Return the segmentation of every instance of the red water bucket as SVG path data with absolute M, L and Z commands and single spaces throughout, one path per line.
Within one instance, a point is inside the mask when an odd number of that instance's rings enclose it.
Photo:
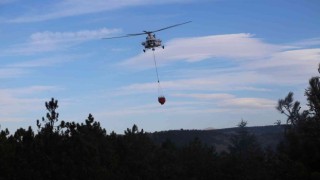
M 164 96 L 160 96 L 159 98 L 158 96 L 158 101 L 162 106 L 166 101 L 166 100 Z

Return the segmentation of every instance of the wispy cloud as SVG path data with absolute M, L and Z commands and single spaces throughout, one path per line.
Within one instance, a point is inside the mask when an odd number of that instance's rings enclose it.
M 72 61 L 76 59 L 79 59 L 86 56 L 82 55 L 83 56 L 75 55 L 66 55 L 64 56 L 56 56 L 44 58 L 41 58 L 33 60 L 23 60 L 20 62 L 13 63 L 6 65 L 6 67 L 11 68 L 17 68 L 15 69 L 23 68 L 27 68 L 46 67 L 53 66 L 55 65 L 65 63 Z
M 273 109 L 276 105 L 277 101 L 263 98 L 232 98 L 222 101 L 220 105 L 224 107 L 233 108 L 237 108 L 254 109 L 264 109 L 268 108 L 269 109 Z
M 162 81 L 161 84 L 169 90 L 201 90 L 205 89 L 209 90 L 215 87 L 220 83 L 216 80 L 211 78 L 195 78 L 193 79 L 186 79 L 178 80 L 166 81 Z M 154 90 L 157 86 L 157 83 L 136 83 L 138 84 L 134 84 L 124 87 L 121 88 L 122 90 L 135 93 L 140 92 L 140 93 L 149 92 L 154 92 Z
M 250 34 L 240 33 L 241 34 L 236 34 L 216 35 L 200 37 L 187 38 L 175 39 L 170 41 L 166 44 L 165 51 L 157 51 L 156 54 L 157 59 L 161 59 L 158 65 L 162 65 L 178 61 L 196 62 L 211 59 L 209 60 L 214 60 L 214 58 L 224 58 L 231 59 L 235 61 L 248 60 L 252 60 L 259 59 L 267 57 L 271 54 L 280 51 L 283 47 L 276 45 L 266 43 L 257 38 Z M 152 67 L 152 63 L 148 63 L 152 57 L 152 53 L 148 51 L 148 54 L 141 54 L 132 58 L 128 59 L 121 63 L 121 65 L 133 67 L 137 67 L 144 68 Z
M 209 93 L 205 94 L 175 94 L 172 96 L 179 97 L 194 98 L 205 101 L 210 101 L 211 103 L 213 99 L 214 100 L 217 107 L 221 107 L 229 109 L 240 108 L 249 108 L 253 109 L 266 108 L 274 108 L 276 104 L 276 102 L 277 101 L 263 98 L 251 98 L 245 97 L 239 98 L 232 94 L 218 93 Z
M 183 97 L 194 98 L 206 100 L 219 99 L 229 99 L 234 98 L 234 95 L 222 93 L 223 94 L 217 93 L 215 94 L 173 94 L 173 96 L 178 97 Z
M 119 29 L 115 29 L 101 28 L 103 29 L 93 30 L 83 30 L 75 32 L 52 32 L 48 31 L 44 32 L 40 32 L 32 34 L 30 38 L 31 42 L 37 44 L 48 44 L 60 42 L 84 41 L 95 39 L 99 39 L 103 37 L 107 37 L 113 34 L 121 32 L 121 30 Z
M 152 104 L 128 106 L 123 107 L 121 108 L 126 110 L 125 111 L 116 109 L 117 110 L 108 110 L 104 109 L 103 111 L 98 111 L 94 114 L 101 117 L 113 117 L 111 118 L 120 117 L 124 117 L 130 115 L 130 116 L 135 115 L 146 115 L 163 113 L 172 115 L 175 114 L 184 114 L 184 115 L 188 114 L 210 112 L 210 113 L 215 112 L 224 112 L 228 111 L 226 108 L 212 107 L 209 109 L 207 108 L 199 108 L 199 104 L 202 107 L 203 104 L 207 105 L 209 104 L 205 102 L 185 101 L 184 102 L 180 101 L 172 100 L 164 106 L 159 106 L 159 104 L 154 103 Z
M 8 121 L 7 117 L 8 119 L 12 118 L 12 115 L 18 114 L 19 115 L 41 109 L 45 100 L 46 99 L 39 98 L 39 93 L 41 93 L 49 91 L 56 91 L 60 89 L 62 89 L 61 88 L 53 86 L 31 86 L 29 87 L 18 88 L 6 89 L 0 89 L 0 100 L 1 98 L 0 105 L 0 121 Z M 18 119 L 15 120 L 19 120 L 19 117 Z
M 4 94 L 6 94 L 10 96 L 19 96 L 24 95 L 35 94 L 48 91 L 55 91 L 63 89 L 55 86 L 43 86 L 39 85 L 37 86 L 32 86 L 19 88 L 7 89 L 0 89 L 0 91 Z
M 267 84 L 281 84 L 284 80 L 282 81 L 274 80 L 272 75 L 270 75 L 253 71 L 237 71 L 235 72 L 231 72 L 219 73 L 213 72 L 208 76 L 203 76 L 200 72 L 200 74 L 195 73 L 186 75 L 183 79 L 179 79 L 166 81 L 161 81 L 161 84 L 165 91 L 175 92 L 176 91 L 240 91 L 256 91 L 261 92 L 270 91 L 272 90 L 260 87 L 256 85 Z M 151 93 L 156 92 L 158 86 L 156 82 L 152 83 L 137 83 L 126 86 L 120 88 L 118 92 L 119 94 L 134 93 Z
M 17 68 L 1 68 L 0 71 L 0 79 L 9 78 L 14 78 L 19 77 L 28 73 L 28 71 L 23 69 Z
M 2 4 L 6 4 L 15 2 L 17 0 L 0 0 L 0 6 Z
M 220 72 L 213 70 L 206 70 L 206 74 L 202 73 L 190 73 L 184 77 L 188 79 L 175 80 L 174 82 L 163 82 L 168 87 L 181 87 L 185 88 L 189 87 L 196 88 L 202 87 L 212 89 L 231 87 L 238 90 L 241 88 L 249 90 L 257 90 L 264 91 L 268 89 L 256 87 L 253 85 L 264 84 L 273 84 L 273 85 L 301 83 L 309 76 L 313 74 L 312 68 L 316 67 L 320 57 L 320 48 L 309 48 L 292 49 L 287 45 L 277 45 L 266 43 L 249 34 L 242 34 L 219 35 L 191 38 L 174 39 L 168 42 L 165 51 L 156 51 L 156 59 L 159 66 L 177 63 L 183 61 L 195 64 L 200 61 L 213 61 L 224 59 L 225 62 L 232 62 L 233 64 L 229 71 L 224 68 L 224 72 Z M 152 59 L 152 51 L 146 54 L 142 54 L 125 60 L 119 64 L 123 67 L 138 69 L 154 68 L 154 63 L 149 59 Z M 140 89 L 148 88 L 152 84 L 144 84 Z M 139 88 L 140 85 L 135 84 L 127 88 Z M 208 85 L 207 87 L 199 84 L 204 83 Z M 298 75 L 298 78 L 291 78 Z
M 182 93 L 178 94 L 172 94 L 169 100 L 165 106 L 160 106 L 156 103 L 144 105 L 126 105 L 121 108 L 126 110 L 109 110 L 97 111 L 95 115 L 106 118 L 107 117 L 117 118 L 121 117 L 141 115 L 147 115 L 163 113 L 165 114 L 176 115 L 200 114 L 228 112 L 233 113 L 241 111 L 249 112 L 254 113 L 258 110 L 273 110 L 275 106 L 277 101 L 271 99 L 261 98 L 242 97 L 238 97 L 232 94 L 220 93 L 195 94 L 191 93 L 190 94 L 186 93 Z
M 317 74 L 317 66 L 319 62 L 320 56 L 320 48 L 315 48 L 313 49 L 301 49 L 284 51 L 271 54 L 269 58 L 263 59 L 259 59 L 255 61 L 249 62 L 240 66 L 246 69 L 255 70 L 260 72 L 260 74 L 264 74 L 270 78 L 267 79 L 261 79 L 261 81 L 267 82 L 273 84 L 284 84 L 282 85 L 289 84 L 300 84 L 307 81 L 305 80 Z
M 114 34 L 121 32 L 121 29 L 114 29 L 102 28 L 95 30 L 83 30 L 72 32 L 52 32 L 48 31 L 44 32 L 39 32 L 32 34 L 29 38 L 28 42 L 14 46 L 9 49 L 2 51 L 6 54 L 29 54 L 45 52 L 53 51 L 58 50 L 63 50 L 67 48 L 83 42 L 95 39 L 99 39 L 103 37 L 108 37 Z
M 315 67 L 315 65 L 320 58 L 320 48 L 316 48 L 312 49 L 301 49 L 278 52 L 271 54 L 270 57 L 262 60 L 260 59 L 256 59 L 258 60 L 249 63 L 247 64 L 255 68 L 265 68 L 278 67 L 295 66 L 299 66 L 300 68 L 304 66 L 307 66 L 308 68 Z
M 54 4 L 48 4 L 45 8 L 46 12 L 36 11 L 40 13 L 30 15 L 30 13 L 22 15 L 22 16 L 10 19 L 6 22 L 20 23 L 33 22 L 43 21 L 47 20 L 60 18 L 80 15 L 108 11 L 134 6 L 143 6 L 159 4 L 182 3 L 190 2 L 192 0 L 164 0 L 160 1 L 144 0 L 120 0 L 122 1 L 116 0 L 93 0 L 89 1 L 83 0 L 64 0 L 66 1 L 55 2 L 57 1 L 50 2 Z
M 320 39 L 318 36 L 317 38 L 313 38 L 307 39 L 300 41 L 292 43 L 290 44 L 293 46 L 302 47 L 306 47 L 320 45 Z

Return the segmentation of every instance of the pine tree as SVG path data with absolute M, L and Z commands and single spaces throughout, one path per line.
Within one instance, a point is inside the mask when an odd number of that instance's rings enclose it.
M 311 174 L 319 174 L 320 170 L 319 164 L 320 160 L 320 77 L 312 77 L 309 81 L 309 87 L 305 91 L 305 95 L 307 98 L 307 103 L 308 109 L 300 112 L 300 102 L 296 101 L 294 103 L 293 94 L 291 91 L 284 99 L 280 99 L 278 102 L 277 110 L 286 115 L 287 117 L 287 123 L 285 135 L 285 140 L 280 148 L 280 151 L 288 156 L 292 160 L 303 165 Z
M 58 100 L 55 100 L 53 97 L 50 102 L 45 102 L 45 104 L 47 111 L 48 111 L 46 115 L 46 120 L 43 116 L 42 118 L 42 122 L 45 123 L 43 129 L 49 132 L 53 132 L 53 131 L 55 127 L 55 123 L 58 122 L 59 113 L 56 112 L 56 110 L 58 107 Z M 41 124 L 39 120 L 37 120 L 37 126 L 40 130 L 42 124 Z M 55 130 L 59 130 L 60 127 L 58 126 L 56 126 L 57 129 Z

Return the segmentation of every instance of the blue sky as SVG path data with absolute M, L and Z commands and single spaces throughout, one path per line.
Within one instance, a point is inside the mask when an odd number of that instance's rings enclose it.
M 113 131 L 119 133 L 135 124 L 149 132 L 173 129 L 199 129 L 235 127 L 241 119 L 248 121 L 249 126 L 271 125 L 279 119 L 285 122 L 285 118 L 275 110 L 277 100 L 286 96 L 289 91 L 295 92 L 295 99 L 305 104 L 304 90 L 310 77 L 317 75 L 317 65 L 320 61 L 320 0 L 242 0 L 164 0 L 160 1 L 146 0 L 83 0 L 45 1 L 0 0 L 0 128 L 8 128 L 12 131 L 20 127 L 35 126 L 35 121 L 46 114 L 44 103 L 53 97 L 59 100 L 60 120 L 83 122 L 91 112 L 95 118 L 108 132 Z M 141 43 L 146 38 L 142 36 L 121 39 L 103 40 L 101 38 L 142 32 L 144 30 L 154 30 L 187 21 L 193 22 L 188 24 L 156 33 L 166 47 L 155 51 L 162 88 L 167 101 L 162 107 L 158 102 L 157 82 L 151 51 L 143 53 Z

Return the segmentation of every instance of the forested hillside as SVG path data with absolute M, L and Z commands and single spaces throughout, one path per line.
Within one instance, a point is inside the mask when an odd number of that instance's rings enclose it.
M 228 151 L 228 146 L 231 142 L 230 141 L 231 137 L 239 132 L 239 126 L 234 128 L 219 129 L 207 130 L 175 130 L 155 132 L 149 134 L 150 138 L 157 144 L 160 144 L 168 140 L 172 141 L 175 145 L 181 147 L 187 145 L 191 141 L 195 139 L 199 139 L 203 143 L 209 146 L 215 147 L 218 152 Z M 267 148 L 276 149 L 277 145 L 283 140 L 284 136 L 285 125 L 269 125 L 271 126 L 251 127 L 246 127 L 247 131 L 255 136 L 257 141 L 263 148 Z

